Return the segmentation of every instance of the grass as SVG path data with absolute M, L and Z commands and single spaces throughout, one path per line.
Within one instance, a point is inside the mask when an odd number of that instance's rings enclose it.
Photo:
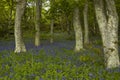
M 19 54 L 16 54 L 12 51 L 10 50 L 14 49 L 14 42 L 4 41 L 3 40 L 0 44 L 0 51 L 4 47 L 5 49 L 0 52 L 0 76 L 0 80 L 120 80 L 120 76 L 119 78 L 120 72 L 120 68 L 110 69 L 106 69 L 104 65 L 104 62 L 101 45 L 102 44 L 101 40 L 93 40 L 92 44 L 86 46 L 86 49 L 78 53 L 75 53 L 73 50 L 74 42 L 70 40 L 74 40 L 73 34 L 72 33 L 69 37 L 67 33 L 55 33 L 54 36 L 54 41 L 56 41 L 52 44 L 46 41 L 41 42 L 42 44 L 38 48 L 34 47 L 34 41 L 32 40 L 31 39 L 34 34 L 25 34 L 24 37 L 29 39 L 25 40 L 26 46 L 28 50 L 28 52 Z M 41 39 L 44 40 L 49 40 L 50 38 L 50 34 L 46 33 L 41 33 Z M 67 42 L 63 41 L 65 40 L 69 40 Z M 6 49 L 6 44 L 8 48 L 9 47 L 8 49 L 7 47 Z
M 118 68 L 110 70 L 105 69 L 103 62 L 103 57 L 100 57 L 98 54 L 94 53 L 98 50 L 94 50 L 92 49 L 88 51 L 82 51 L 79 53 L 75 53 L 75 52 L 71 50 L 64 49 L 63 48 L 61 52 L 56 49 L 54 55 L 48 54 L 42 49 L 37 53 L 33 52 L 32 50 L 26 53 L 16 54 L 11 51 L 4 51 L 0 53 L 0 80 L 118 80 L 120 79 L 119 74 L 120 76 L 120 69 Z

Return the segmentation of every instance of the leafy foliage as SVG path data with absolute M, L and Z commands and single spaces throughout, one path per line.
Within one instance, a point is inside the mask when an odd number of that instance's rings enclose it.
M 0 74 L 0 79 L 3 80 L 11 80 L 9 79 L 16 80 L 54 80 L 63 80 L 61 79 L 68 80 L 78 79 L 93 80 L 98 80 L 102 79 L 109 80 L 118 80 L 120 79 L 119 75 L 120 69 L 118 68 L 110 70 L 105 69 L 103 64 L 99 64 L 102 63 L 102 57 L 98 56 L 96 53 L 92 53 L 95 51 L 88 51 L 90 52 L 83 51 L 79 53 L 75 53 L 75 52 L 71 50 L 63 49 L 60 53 L 56 48 L 55 55 L 47 54 L 46 53 L 44 50 L 40 50 L 38 54 L 37 54 L 32 51 L 31 51 L 27 53 L 16 54 L 12 52 L 4 51 L 0 53 Z

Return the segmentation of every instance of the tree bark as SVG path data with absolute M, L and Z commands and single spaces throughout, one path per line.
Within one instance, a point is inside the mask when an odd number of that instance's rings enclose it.
M 53 43 L 53 39 L 54 31 L 54 19 L 51 19 L 51 22 L 50 33 L 51 34 L 50 43 Z
M 59 19 L 60 19 L 60 27 L 62 32 L 64 32 L 64 27 L 62 19 L 63 19 L 62 13 Z
M 21 24 L 21 20 L 24 13 L 25 8 L 26 4 L 26 0 L 16 0 L 17 4 L 16 2 L 16 9 L 15 22 L 14 30 L 15 38 L 15 52 L 18 53 L 22 52 L 26 52 L 26 50 L 22 37 Z
M 66 17 L 66 22 L 67 32 L 69 36 L 70 34 L 70 27 L 69 20 L 67 14 L 65 15 Z
M 12 18 L 12 14 L 14 3 L 13 5 L 13 0 L 10 0 L 9 5 L 10 8 L 9 15 L 8 28 L 9 30 L 11 27 Z
M 41 17 L 41 13 L 42 1 L 40 0 L 36 0 L 36 17 L 35 30 L 35 46 L 39 46 L 40 44 L 40 26 L 41 20 L 40 22 Z
M 102 37 L 103 44 L 104 50 L 104 52 L 105 64 L 107 68 L 114 68 L 119 66 L 120 65 L 118 51 L 118 17 L 115 6 L 114 0 L 106 0 L 106 6 L 105 6 L 107 10 L 105 14 L 103 0 L 94 0 L 95 4 L 96 17 L 97 19 L 100 30 Z
M 81 25 L 79 17 L 79 8 L 77 7 L 74 8 L 73 19 L 73 23 L 75 34 L 75 41 L 76 39 L 75 47 L 75 51 L 78 52 L 82 49 L 83 49 L 83 37 Z
M 87 4 L 85 4 L 83 13 L 84 17 L 84 44 L 89 44 L 89 34 L 88 21 L 88 2 L 85 3 Z
M 54 29 L 54 10 L 52 9 L 54 6 L 54 4 L 55 0 L 50 0 L 51 13 L 50 11 L 51 15 L 51 19 L 50 30 L 50 43 L 53 43 Z

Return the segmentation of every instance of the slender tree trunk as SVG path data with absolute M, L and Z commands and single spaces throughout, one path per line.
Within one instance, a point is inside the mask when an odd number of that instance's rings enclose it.
M 104 50 L 105 64 L 107 68 L 111 68 L 118 67 L 120 65 L 118 51 L 118 17 L 115 6 L 114 0 L 106 0 L 106 6 L 105 6 L 107 9 L 108 10 L 106 14 L 103 12 L 105 12 L 104 9 L 103 0 L 94 0 L 95 4 L 96 17 L 97 19 L 100 30 L 102 37 L 103 44 Z M 106 15 L 107 13 L 107 17 Z
M 35 2 L 33 0 L 32 4 L 33 8 L 32 6 L 32 19 L 35 20 L 35 5 L 34 7 Z M 34 23 L 36 22 L 34 21 L 33 21 Z
M 50 43 L 53 43 L 54 29 L 54 10 L 52 9 L 54 6 L 54 4 L 55 0 L 50 0 L 51 13 L 51 19 L 50 32 Z
M 92 31 L 94 36 L 97 36 L 99 33 L 99 27 L 97 25 L 97 21 L 95 16 L 96 16 L 94 13 L 94 18 L 93 19 L 94 23 L 93 24 L 93 29 L 92 27 L 93 30 Z
M 60 19 L 60 26 L 62 33 L 64 31 L 63 27 L 62 16 L 62 14 L 59 19 Z
M 78 52 L 82 49 L 83 49 L 83 37 L 81 25 L 79 17 L 79 8 L 77 7 L 74 8 L 73 19 L 73 23 L 75 34 L 75 38 L 76 42 L 75 47 L 75 51 Z
M 12 14 L 14 3 L 13 5 L 13 0 L 9 0 L 11 1 L 8 1 L 9 9 L 9 14 L 8 23 L 8 27 L 6 29 L 8 32 L 6 35 L 7 38 L 11 32 L 10 33 L 10 29 L 13 27 L 11 26 L 12 20 Z
M 64 14 L 62 14 L 61 19 L 61 29 L 64 33 L 65 29 L 64 30 L 65 26 L 65 22 L 64 19 L 65 21 L 64 17 L 65 19 Z
M 54 19 L 51 19 L 51 23 L 50 32 L 51 35 L 50 42 L 53 43 L 53 39 L 54 31 Z
M 10 12 L 9 17 L 8 26 L 9 30 L 11 27 L 12 17 L 13 5 L 13 0 L 10 0 L 9 5 L 10 9 L 9 14 Z
M 26 4 L 26 0 L 16 0 L 17 4 L 16 2 L 16 9 L 15 22 L 14 32 L 15 36 L 15 52 L 18 53 L 22 52 L 26 52 L 26 49 L 22 38 L 21 25 L 21 19 L 24 13 L 25 8 Z
M 83 13 L 84 17 L 84 31 L 85 29 L 84 34 L 84 44 L 89 44 L 89 35 L 88 22 L 88 2 L 86 2 Z
M 67 14 L 66 15 L 66 22 L 67 32 L 69 36 L 70 34 L 70 27 L 69 20 Z
M 35 46 L 39 46 L 40 44 L 40 24 L 41 20 L 40 22 L 41 17 L 41 13 L 42 1 L 40 0 L 36 0 L 36 17 L 35 30 L 36 31 L 35 34 Z
M 35 7 L 36 2 L 35 1 L 31 1 L 33 2 L 31 3 L 33 7 L 32 8 L 32 14 L 31 19 L 34 25 L 36 24 L 36 20 L 35 11 L 36 5 Z M 33 31 L 33 34 L 35 34 L 35 27 L 36 26 L 32 27 Z M 34 43 L 35 45 L 35 42 Z
M 10 9 L 9 19 L 8 24 L 8 28 L 12 27 L 11 26 L 12 18 L 12 9 Z

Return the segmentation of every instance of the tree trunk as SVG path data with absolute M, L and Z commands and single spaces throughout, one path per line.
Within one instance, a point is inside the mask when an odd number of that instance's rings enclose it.
M 118 17 L 115 6 L 114 0 L 106 0 L 106 6 L 105 6 L 107 10 L 105 15 L 104 11 L 105 13 L 104 9 L 104 5 L 102 0 L 94 0 L 95 4 L 96 17 L 97 19 L 100 30 L 102 37 L 103 44 L 104 50 L 104 52 L 105 64 L 107 68 L 111 68 L 118 67 L 120 65 L 119 61 L 118 48 Z M 106 15 L 107 13 L 107 17 Z
M 62 32 L 64 32 L 64 30 L 63 25 L 64 27 L 63 23 L 62 18 L 63 20 L 62 16 L 62 14 L 59 19 L 60 19 L 60 27 Z
M 10 9 L 9 14 L 9 18 L 8 25 L 8 29 L 12 28 L 11 27 L 12 18 L 12 14 L 14 3 L 13 5 L 13 0 L 10 0 L 9 5 L 10 8 L 9 11 Z
M 39 46 L 40 44 L 40 24 L 41 20 L 40 22 L 41 17 L 41 13 L 42 1 L 40 0 L 36 0 L 36 17 L 35 30 L 35 46 Z
M 89 44 L 89 35 L 88 22 L 88 2 L 86 2 L 83 13 L 84 17 L 84 44 Z
M 53 43 L 53 39 L 54 31 L 54 19 L 51 19 L 51 23 L 50 32 L 51 35 L 50 42 Z
M 116 9 L 114 0 L 109 0 L 111 1 L 107 0 L 106 0 L 108 12 L 108 24 L 107 25 L 108 29 L 109 39 L 107 39 L 111 41 L 108 43 L 109 45 L 107 52 L 108 51 L 106 54 L 107 62 L 107 66 L 108 68 L 117 67 L 120 65 L 118 51 L 118 17 Z
M 79 8 L 77 7 L 74 8 L 73 19 L 73 23 L 75 34 L 75 38 L 76 42 L 75 47 L 75 51 L 78 52 L 82 49 L 83 49 L 83 37 L 81 25 L 79 17 Z
M 8 24 L 8 29 L 12 28 L 11 27 L 12 17 L 12 9 L 10 9 L 9 19 Z
M 65 15 L 66 17 L 66 22 L 67 32 L 69 36 L 70 34 L 70 27 L 69 20 L 67 14 Z
M 55 0 L 50 0 L 50 4 L 51 12 L 50 10 L 51 15 L 51 19 L 50 30 L 50 43 L 53 43 L 53 39 L 54 31 L 54 10 L 51 8 L 54 8 L 54 4 Z
M 15 52 L 18 53 L 22 52 L 26 52 L 26 50 L 22 37 L 21 24 L 21 19 L 24 13 L 25 8 L 26 4 L 26 0 L 15 0 L 17 1 L 16 5 L 16 9 L 15 22 L 14 32 L 15 36 Z

